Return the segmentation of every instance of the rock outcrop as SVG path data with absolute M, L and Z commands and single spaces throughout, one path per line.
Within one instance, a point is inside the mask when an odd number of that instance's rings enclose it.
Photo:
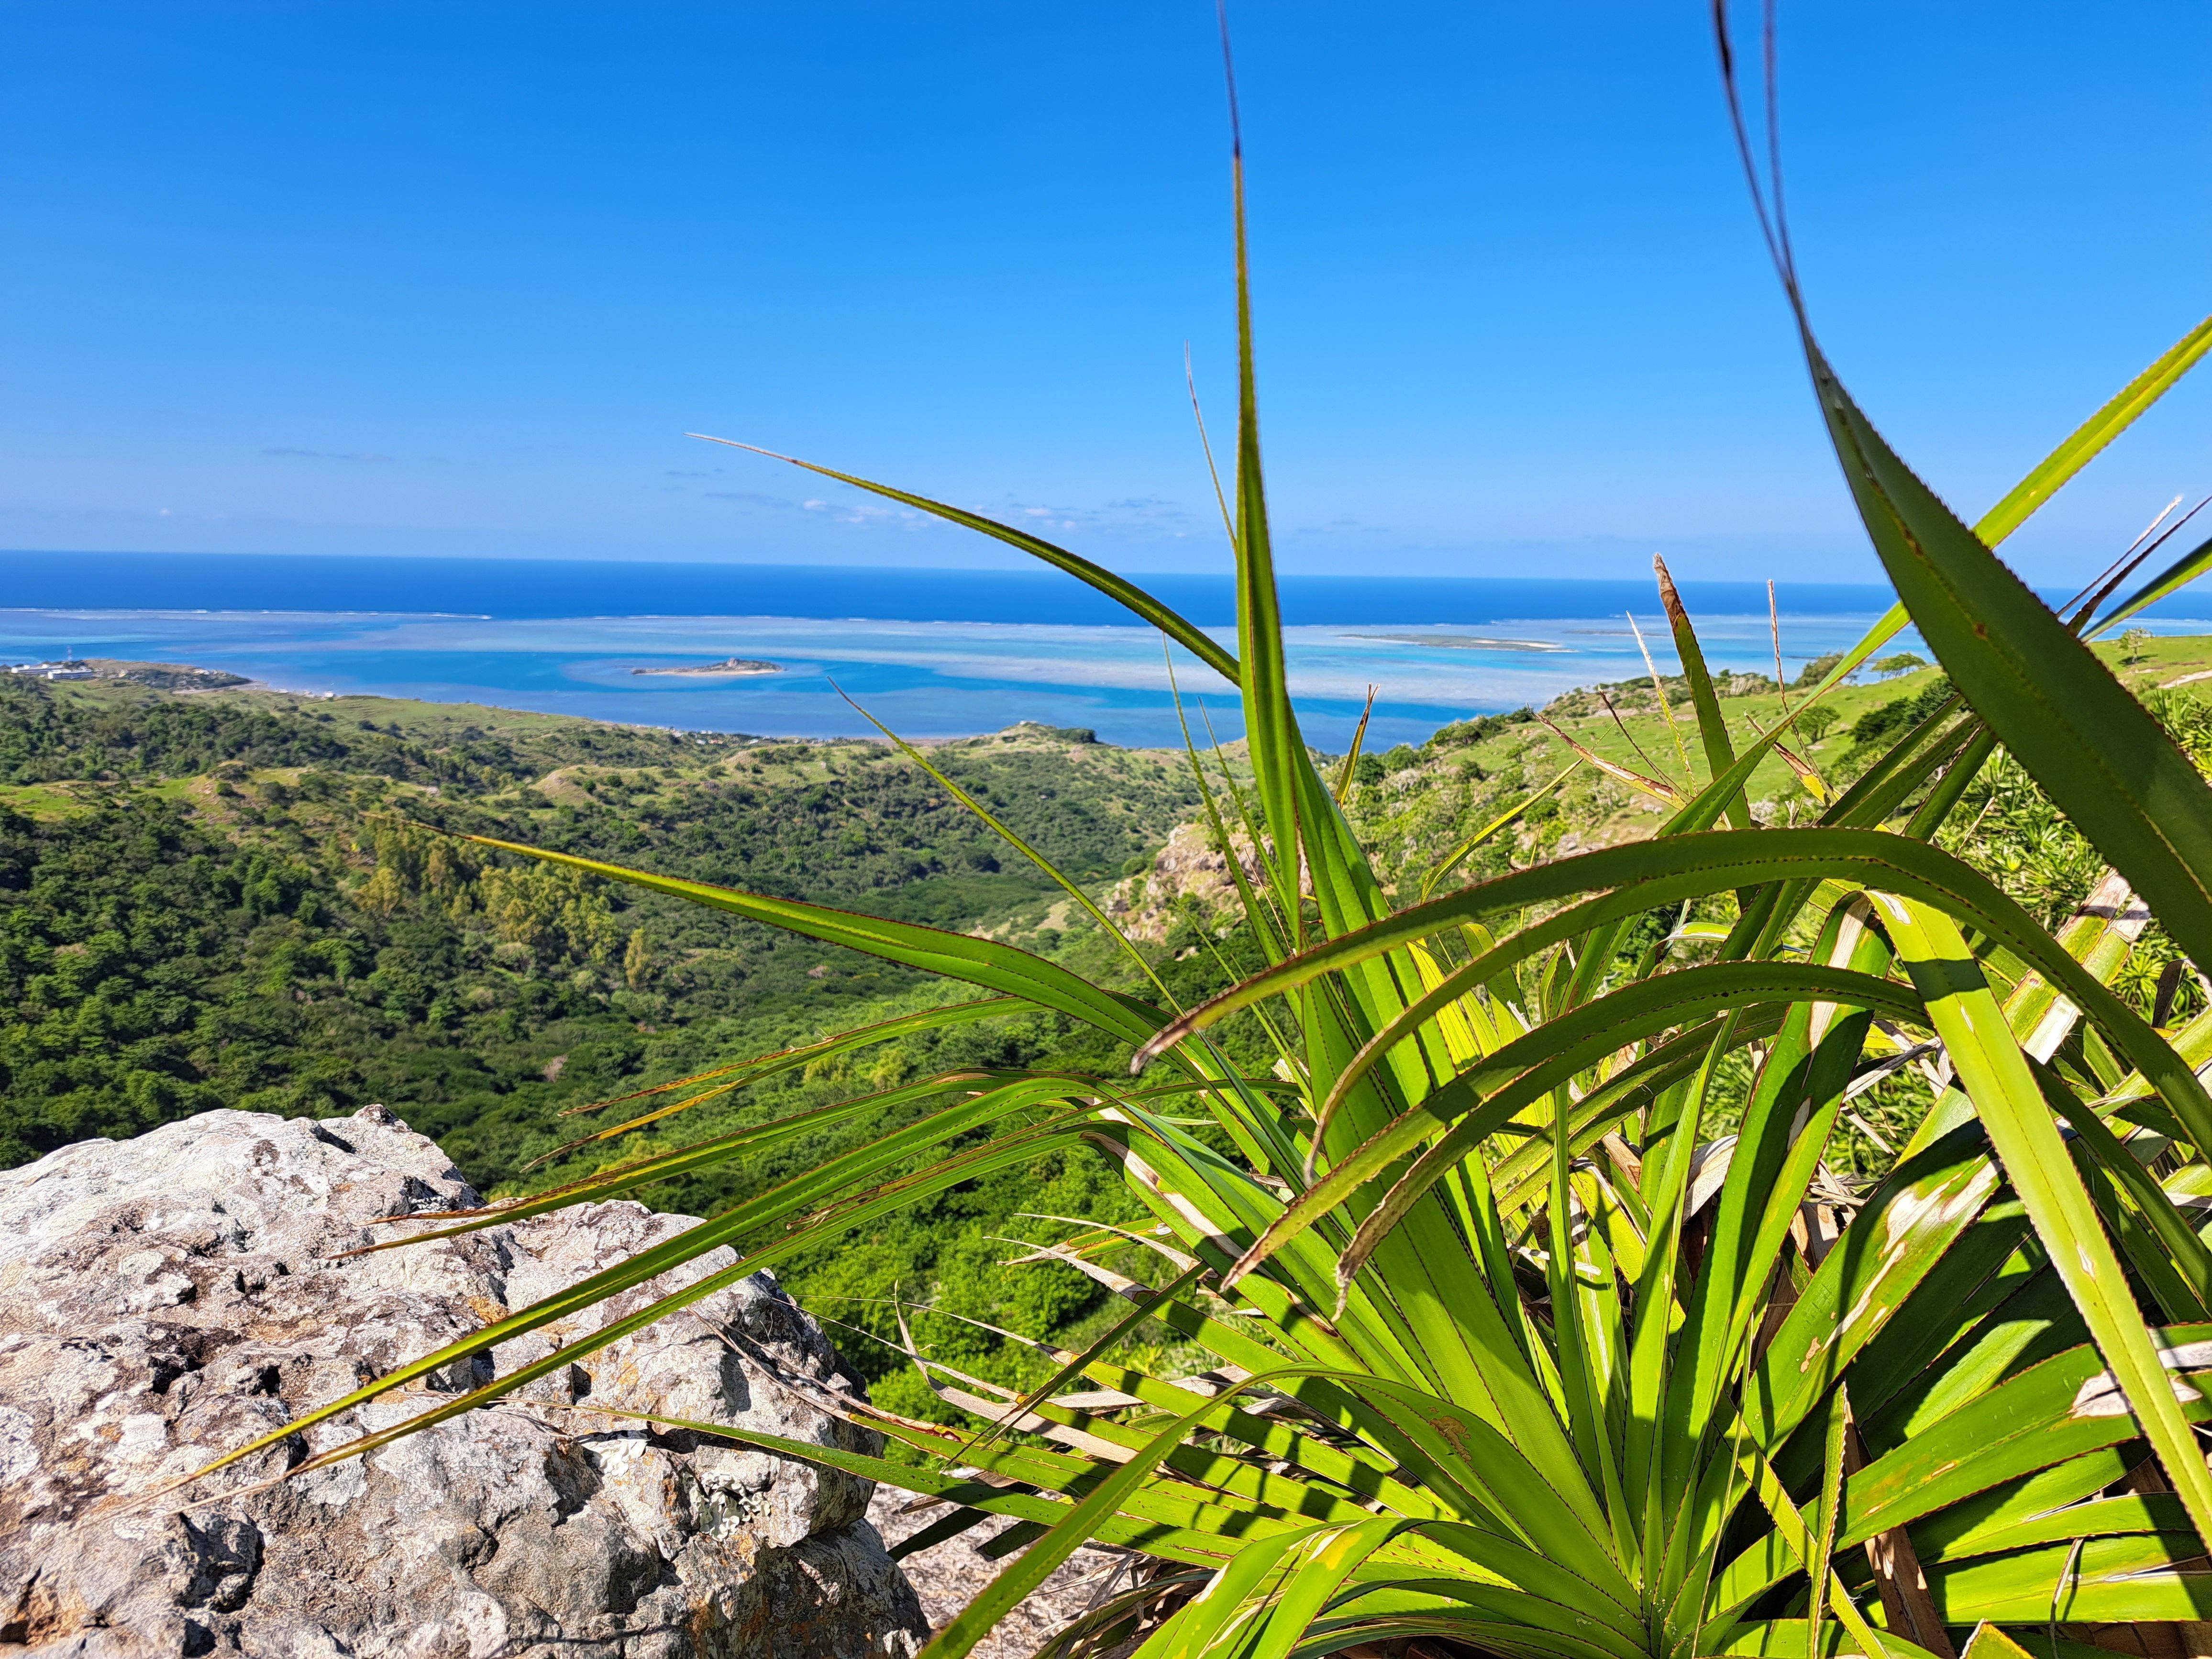
M 86 1142 L 0 1176 L 0 1653 L 514 1659 L 905 1659 L 927 1635 L 918 1600 L 866 1518 L 870 1483 L 687 1431 L 670 1432 L 592 1411 L 603 1406 L 751 1428 L 816 1444 L 872 1450 L 872 1437 L 807 1402 L 808 1392 L 857 1389 L 827 1339 L 763 1273 L 532 1382 L 524 1395 L 293 1480 L 271 1480 L 309 1455 L 423 1408 L 425 1394 L 355 1410 L 185 1491 L 149 1502 L 143 1495 L 378 1376 L 694 1224 L 625 1203 L 582 1206 L 455 1239 L 337 1261 L 337 1254 L 392 1236 L 382 1218 L 468 1206 L 477 1198 L 434 1144 L 374 1107 L 353 1117 L 318 1122 L 220 1110 L 122 1143 Z M 733 1260 L 720 1249 L 639 1291 L 501 1348 L 498 1364 L 520 1364 Z M 490 1376 L 482 1364 L 434 1387 L 451 1393 Z
M 1105 910 L 1130 937 L 1156 943 L 1164 941 L 1180 908 L 1194 901 L 1202 911 L 1224 919 L 1241 913 L 1241 898 L 1225 854 L 1217 848 L 1206 825 L 1187 823 L 1175 829 L 1147 872 L 1121 881 L 1106 899 Z M 1246 878 L 1255 886 L 1263 886 L 1267 878 L 1249 838 L 1238 834 L 1231 842 Z
M 1031 1659 L 1047 1642 L 1110 1594 L 1131 1587 L 1139 1558 L 1111 1547 L 1081 1547 L 980 1638 L 970 1659 Z M 1000 1516 L 980 1522 L 973 1530 L 905 1558 L 902 1564 L 933 1628 L 945 1626 L 1011 1564 L 986 1556 L 980 1547 L 1013 1524 Z M 870 1519 L 893 1548 L 940 1518 L 946 1511 L 940 1506 L 917 1509 L 909 1493 L 879 1486 L 870 1506 Z

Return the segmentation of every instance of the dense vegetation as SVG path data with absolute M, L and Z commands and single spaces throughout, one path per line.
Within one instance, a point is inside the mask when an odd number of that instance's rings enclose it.
M 361 699 L 325 702 L 283 697 L 161 696 L 110 686 L 52 686 L 34 680 L 0 677 L 0 784 L 85 779 L 147 781 L 191 777 L 227 764 L 258 768 L 325 767 L 337 771 L 477 791 L 530 781 L 553 766 L 587 762 L 637 766 L 731 748 L 748 741 L 734 736 L 647 732 L 634 728 Z
M 0 1158 L 11 1164 L 87 1135 L 130 1133 L 212 1106 L 325 1115 L 380 1100 L 447 1141 L 476 1180 L 495 1186 L 549 1144 L 555 1111 L 819 1022 L 827 1008 L 895 995 L 920 975 L 575 876 L 467 852 L 427 826 L 468 830 L 640 862 L 712 882 L 951 927 L 988 926 L 1048 938 L 1055 889 L 918 770 L 870 745 L 763 744 L 356 700 L 331 707 L 263 696 L 191 696 L 0 679 L 0 728 L 14 787 L 0 792 L 0 985 L 15 1015 L 0 1036 Z M 939 763 L 1055 859 L 1102 879 L 1158 843 L 1193 799 L 1160 757 L 1111 750 L 1079 733 L 1024 727 L 1006 737 L 945 747 Z
M 16 1016 L 0 1033 L 0 1158 L 11 1164 L 86 1136 L 127 1134 L 214 1106 L 325 1115 L 382 1101 L 440 1141 L 484 1190 L 535 1190 L 609 1161 L 604 1148 L 526 1166 L 602 1118 L 562 1120 L 562 1112 L 944 1000 L 914 970 L 592 878 L 480 852 L 421 826 L 464 828 L 750 890 L 1012 939 L 1126 985 L 1136 975 L 1069 917 L 1066 897 L 917 769 L 870 745 L 771 744 L 356 698 L 334 706 L 257 694 L 180 697 L 1 680 L 15 771 L 0 797 L 0 982 Z M 847 1345 L 884 1403 L 915 1417 L 956 1417 L 897 1356 L 886 1285 L 944 1316 L 910 1315 L 936 1358 L 988 1378 L 1037 1381 L 1039 1361 L 986 1326 L 1073 1343 L 1110 1317 L 1110 1297 L 1073 1271 L 1005 1267 L 1036 1213 L 1137 1223 L 1141 1212 L 1101 1157 L 1061 1148 L 927 1200 L 902 1228 L 792 1260 L 781 1270 L 811 1307 L 848 1327 Z M 931 753 L 1016 830 L 1105 897 L 1198 805 L 1186 757 L 1119 752 L 1071 732 L 1030 727 Z M 1361 757 L 1346 810 L 1386 873 L 1430 868 L 1573 760 L 1560 738 L 1528 710 L 1444 724 L 1426 743 Z M 1111 1048 L 1066 1017 L 1031 1012 L 897 1038 L 773 1076 L 685 1115 L 678 1135 L 623 1142 L 626 1157 L 960 1067 L 1103 1066 Z M 2000 757 L 1969 800 L 1960 850 L 2054 923 L 2095 880 L 2097 855 L 2015 767 Z M 1588 768 L 1462 860 L 1453 884 L 1650 830 L 1656 819 L 1630 788 Z M 1143 948 L 1186 1006 L 1263 963 L 1235 915 L 1170 889 L 1167 921 Z M 1835 738 L 1807 752 L 1840 784 L 1944 695 L 1937 676 L 1840 689 Z M 804 1139 L 640 1194 L 662 1209 L 712 1214 L 843 1150 L 882 1122 Z M 1650 682 L 1607 689 L 1622 726 L 1570 692 L 1542 712 L 1575 741 L 1671 753 Z M 2195 977 L 2161 978 L 2176 952 L 2154 927 L 2119 981 L 2140 1008 L 2185 1018 L 2203 1004 Z M 1859 1120 L 1894 1145 L 1911 1134 L 1932 1096 L 1909 1071 L 1855 1101 Z M 2130 672 L 2148 688 L 2200 665 L 2212 640 L 2154 641 Z M 2212 730 L 2193 698 L 2166 693 L 2165 706 L 2195 750 L 2212 760 Z M 1749 1066 L 1732 1064 L 1717 1083 L 1711 1116 L 1726 1127 L 1749 1092 Z M 1771 681 L 1739 676 L 1728 705 L 1756 725 L 1768 718 Z M 1876 1169 L 1878 1144 L 1846 1126 L 1830 1153 L 1839 1170 Z M 1670 910 L 1645 916 L 1615 947 L 1628 963 L 1682 920 Z M 1808 804 L 1796 776 L 1779 768 L 1755 806 L 1771 815 Z M 1223 1041 L 1265 1066 L 1260 1031 L 1248 1022 Z

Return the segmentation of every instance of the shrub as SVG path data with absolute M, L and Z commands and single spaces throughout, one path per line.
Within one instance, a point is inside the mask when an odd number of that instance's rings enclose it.
M 1793 684 L 1797 688 L 1808 688 L 1816 686 L 1832 672 L 1843 659 L 1841 653 L 1831 653 L 1812 659 L 1803 667 Z
M 1871 709 L 1855 722 L 1849 733 L 1856 750 L 1880 747 L 1898 738 L 1944 707 L 1954 694 L 1948 680 L 1941 676 L 1911 697 L 1896 699 Z
M 1818 744 L 1835 725 L 1840 717 L 1832 705 L 1824 702 L 1810 705 L 1800 714 L 1796 721 L 1796 728 L 1808 744 Z

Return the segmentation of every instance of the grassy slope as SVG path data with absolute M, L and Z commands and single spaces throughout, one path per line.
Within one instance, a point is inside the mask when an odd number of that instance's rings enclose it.
M 1790 746 L 1818 770 L 1830 772 L 1851 747 L 1847 733 L 1861 717 L 1886 703 L 1913 696 L 1937 677 L 1931 668 L 1878 680 L 1862 672 L 1861 683 L 1843 686 L 1824 700 L 1836 709 L 1839 720 L 1821 744 L 1795 742 Z M 1637 742 L 1632 745 L 1602 711 L 1558 720 L 1562 728 L 1605 758 L 1650 773 L 1637 748 L 1679 781 L 1680 764 L 1661 716 L 1655 713 L 1628 715 L 1622 722 Z M 2147 641 L 2140 661 L 2124 665 L 2118 643 L 2096 646 L 2096 653 L 2139 695 L 2212 665 L 2212 637 L 2179 636 Z M 1782 716 L 1784 698 L 1771 690 L 1725 700 L 1724 707 L 1741 738 L 1770 727 Z M 1795 793 L 1796 777 L 1785 763 L 1775 758 L 1759 769 L 1749 793 L 1753 799 L 1787 801 Z M 1695 775 L 1701 783 L 1709 775 L 1686 725 L 1685 733 Z M 1792 709 L 1803 705 L 1802 694 L 1790 694 Z
M 1419 750 L 1403 750 L 1383 781 L 1355 787 L 1349 803 L 1355 820 L 1402 887 L 1467 837 L 1576 760 L 1572 750 L 1539 722 L 1514 724 L 1476 743 L 1451 744 L 1447 732 Z M 1559 793 L 1557 812 L 1546 809 L 1502 836 L 1471 867 L 1491 873 L 1536 859 L 1650 834 L 1665 810 L 1659 803 L 1584 763 Z M 1562 732 L 1605 760 L 1681 787 L 1685 759 L 1644 682 L 1636 708 L 1617 692 L 1618 723 L 1586 695 L 1557 699 L 1546 714 Z M 1848 781 L 1851 729 L 1862 718 L 1888 704 L 1909 700 L 1938 678 L 1932 668 L 1840 687 L 1824 701 L 1838 716 L 1821 743 L 1789 745 L 1831 782 Z M 2099 645 L 2096 651 L 2139 696 L 2212 667 L 2212 636 L 2179 636 L 2149 641 L 2140 662 L 2124 665 L 2118 644 Z M 1810 798 L 1789 766 L 1777 757 L 1759 768 L 1747 794 L 1762 817 L 1783 822 L 1811 808 Z M 1780 719 L 1784 700 L 1767 690 L 1722 700 L 1732 728 L 1744 740 Z M 1674 702 L 1691 778 L 1700 786 L 1711 776 L 1677 692 Z M 1789 707 L 1802 708 L 1804 696 L 1792 691 Z

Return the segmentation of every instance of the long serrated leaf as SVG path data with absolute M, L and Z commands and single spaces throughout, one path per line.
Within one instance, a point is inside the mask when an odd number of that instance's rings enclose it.
M 817 1133 L 860 1117 L 885 1114 L 945 1094 L 960 1092 L 980 1097 L 985 1085 L 1005 1081 L 1005 1074 L 959 1071 L 762 1123 L 746 1126 L 710 1139 L 653 1152 L 539 1192 L 466 1211 L 423 1212 L 387 1218 L 390 1224 L 458 1218 L 463 1224 L 400 1237 L 352 1254 L 386 1250 L 509 1224 L 580 1203 L 605 1201 L 627 1192 L 706 1169 L 799 1135 Z
M 2073 632 L 1909 471 L 1850 398 L 1808 333 L 1805 352 L 1846 478 L 1875 547 L 1923 636 L 1975 711 L 2074 823 L 2152 904 L 2164 926 L 2194 958 L 2212 962 L 2212 789 L 2172 740 Z
M 2186 374 L 2212 348 L 2212 317 L 2192 328 L 2071 434 L 1982 518 L 1975 532 L 1990 545 L 2004 538 Z
M 483 846 L 627 883 L 921 969 L 935 975 L 969 982 L 1024 999 L 1082 1021 L 1126 1041 L 1139 1042 L 1151 1035 L 1164 1016 L 1136 999 L 1103 989 L 1054 963 L 999 941 L 640 871 L 599 860 L 478 836 L 463 838 Z
M 2064 440 L 1973 525 L 1973 533 L 1990 549 L 1999 544 L 2168 391 L 2212 349 L 2212 318 L 2208 318 L 2184 336 Z M 1812 695 L 1816 698 L 1832 690 L 1912 621 L 1907 605 L 1900 601 L 1887 611 L 1837 662 Z
M 2179 557 L 2084 630 L 2084 638 L 2096 638 L 2151 605 L 2185 588 L 2212 568 L 2212 538 Z
M 969 1103 L 965 1114 L 860 1147 L 559 1291 L 405 1364 L 213 1461 L 185 1479 L 197 1480 L 289 1437 L 516 1337 L 584 1311 L 805 1208 L 844 1185 L 844 1170 L 878 1170 L 899 1163 L 933 1137 L 957 1136 L 1043 1097 L 1032 1086 L 1011 1085 L 996 1099 Z M 732 1285 L 763 1266 L 771 1265 L 820 1234 L 841 1232 L 1000 1167 L 1033 1158 L 1042 1144 L 1061 1144 L 1073 1133 L 1009 1133 L 967 1149 L 916 1175 L 897 1178 L 806 1226 L 787 1230 L 735 1262 L 622 1316 L 471 1392 L 453 1396 L 428 1412 L 313 1457 L 289 1472 L 295 1474 L 374 1449 L 495 1398 Z
M 1110 598 L 1167 635 L 1233 684 L 1240 679 L 1237 660 L 1194 624 L 1139 587 L 1101 566 L 1024 531 L 976 514 L 799 459 L 712 434 L 692 433 L 686 435 L 744 450 L 787 463 L 922 511 L 1003 542 L 1066 572 Z
M 961 1659 L 1086 1540 L 1147 1480 L 1206 1413 L 1203 1409 L 1184 1414 L 1154 1435 L 1144 1448 L 1105 1474 L 1049 1531 L 1000 1573 L 930 1641 L 920 1659 Z M 1329 1375 L 1324 1368 L 1284 1366 L 1231 1385 L 1213 1403 L 1221 1403 L 1280 1376 L 1296 1374 Z
M 2212 1478 L 2127 1286 L 2126 1277 L 2061 1140 L 2031 1070 L 1972 957 L 1949 918 L 1908 899 L 1880 893 L 1875 896 L 1970 1098 L 2051 1259 L 2203 1540 L 2212 1540 Z
M 1612 894 L 1577 918 L 1587 921 L 1757 883 L 1841 881 L 1899 893 L 1931 905 L 2006 945 L 2063 988 L 2129 1060 L 2152 1079 L 2202 1145 L 2212 1146 L 2212 1100 L 2188 1064 L 2133 1010 L 2080 964 L 1994 883 L 1952 856 L 1920 841 L 1872 830 L 1803 828 L 1668 837 L 1577 855 L 1433 899 L 1278 963 L 1164 1025 L 1150 1048 L 1163 1048 L 1245 1006 L 1347 965 L 1506 908 L 1551 902 L 1594 890 Z M 1437 997 L 1468 988 L 1454 976 L 1408 1008 L 1429 1010 Z M 1516 946 L 1510 941 L 1498 948 L 1510 961 Z
M 1680 659 L 1689 684 L 1700 738 L 1712 778 L 1723 778 L 1734 766 L 1735 757 L 1702 650 L 1691 620 L 1662 557 L 1654 555 L 1653 567 Z M 1748 808 L 1740 790 L 1727 799 L 1724 809 L 1730 823 L 1738 830 L 1751 828 Z
M 1068 895 L 1118 946 L 1167 1002 L 1173 1006 L 1173 999 L 1150 962 L 1083 888 L 909 743 L 848 696 L 845 701 L 872 725 L 908 758 Z
M 685 1098 L 570 1142 L 532 1161 L 526 1168 L 556 1158 L 586 1145 L 618 1137 L 769 1077 L 883 1042 L 1031 1009 L 1036 1006 L 1018 998 L 996 997 L 921 1010 L 747 1060 L 586 1106 L 566 1109 L 560 1115 L 574 1115 L 702 1085 L 714 1085 Z
M 1511 1043 L 1369 1138 L 1288 1207 L 1237 1262 L 1227 1282 L 1234 1285 L 1397 1161 L 1434 1137 L 1450 1136 L 1452 1147 L 1463 1152 L 1568 1076 L 1626 1043 L 1719 1010 L 1745 1010 L 1764 1001 L 1820 1000 L 1856 1004 L 1917 1020 L 1917 1004 L 1899 995 L 1901 987 L 1863 975 L 1805 963 L 1752 962 L 1710 964 L 1628 985 L 1543 1025 Z
M 1833 1560 L 1837 1525 L 1842 1507 L 1844 1438 L 1849 1425 L 1847 1387 L 1839 1387 L 1829 1424 L 1815 1532 L 1806 1567 L 1813 1590 L 1808 1592 L 1806 1659 L 1820 1659 L 1821 1625 L 1817 1589 L 1827 1581 Z

